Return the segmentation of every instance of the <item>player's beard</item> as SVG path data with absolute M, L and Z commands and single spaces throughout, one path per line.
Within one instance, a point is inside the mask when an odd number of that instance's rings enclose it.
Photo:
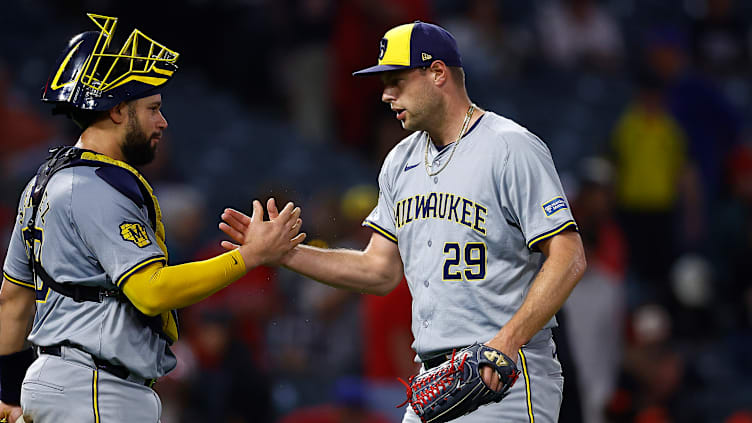
M 156 134 L 147 135 L 139 126 L 135 108 L 128 107 L 128 112 L 129 120 L 124 141 L 121 146 L 121 151 L 127 163 L 133 166 L 140 166 L 150 163 L 154 159 L 157 146 L 155 144 L 152 148 L 151 139 L 160 134 Z

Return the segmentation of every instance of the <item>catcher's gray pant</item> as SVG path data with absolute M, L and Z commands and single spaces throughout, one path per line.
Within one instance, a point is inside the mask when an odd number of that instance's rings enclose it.
M 74 348 L 62 347 L 60 357 L 43 354 L 38 357 L 27 371 L 22 387 L 21 398 L 21 405 L 25 415 L 31 417 L 35 423 L 69 423 L 145 422 L 158 423 L 161 412 L 161 401 L 153 390 L 145 386 L 118 377 L 96 368 L 90 355 Z
M 544 329 L 533 337 L 530 342 L 521 348 L 517 358 L 517 367 L 521 372 L 519 377 L 507 396 L 499 403 L 493 403 L 482 406 L 469 414 L 456 419 L 451 423 L 554 423 L 558 422 L 559 412 L 563 396 L 563 377 L 561 365 L 556 357 L 556 347 L 549 329 Z M 420 420 L 408 404 L 402 423 L 420 423 Z

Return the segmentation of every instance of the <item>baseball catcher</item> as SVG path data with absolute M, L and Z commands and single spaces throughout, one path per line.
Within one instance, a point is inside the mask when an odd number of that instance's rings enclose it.
M 152 187 L 137 168 L 153 160 L 168 124 L 162 112 L 162 90 L 177 71 L 178 54 L 134 29 L 120 48 L 111 45 L 118 18 L 88 13 L 99 31 L 86 31 L 71 38 L 52 69 L 41 98 L 78 125 L 82 131 L 75 145 L 55 148 L 22 192 L 4 263 L 0 299 L 0 417 L 15 422 L 26 417 L 36 423 L 69 422 L 160 422 L 162 402 L 152 388 L 156 380 L 174 369 L 178 361 L 170 346 L 178 339 L 177 309 L 195 304 L 237 280 L 251 268 L 278 259 L 304 240 L 298 209 L 290 202 L 275 221 L 263 221 L 263 206 L 254 200 L 254 233 L 235 250 L 201 261 L 169 265 L 161 208 Z
M 400 407 L 408 403 L 424 423 L 440 423 L 449 421 L 475 410 L 480 406 L 493 402 L 500 402 L 518 378 L 519 372 L 513 360 L 498 350 L 481 344 L 475 344 L 459 351 L 455 350 L 447 361 L 420 374 L 410 377 L 408 382 L 401 381 L 407 387 L 407 400 Z M 496 391 L 487 386 L 480 376 L 482 366 L 488 366 L 495 370 L 500 382 L 500 389 Z

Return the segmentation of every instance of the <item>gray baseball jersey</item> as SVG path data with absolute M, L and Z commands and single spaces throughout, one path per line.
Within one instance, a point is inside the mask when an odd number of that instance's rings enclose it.
M 42 236 L 42 243 L 35 243 L 42 266 L 55 281 L 110 289 L 121 288 L 131 274 L 150 263 L 165 262 L 166 258 L 149 223 L 147 208 L 139 206 L 113 186 L 112 182 L 138 190 L 128 170 L 109 167 L 111 171 L 89 166 L 79 166 L 61 170 L 51 178 L 39 207 L 36 224 Z M 126 367 L 133 373 L 147 379 L 161 377 L 176 366 L 176 359 L 170 350 L 166 340 L 144 325 L 134 307 L 109 296 L 101 302 L 77 302 L 46 287 L 40 277 L 34 282 L 29 266 L 23 234 L 30 216 L 30 185 L 23 192 L 3 271 L 10 282 L 36 290 L 37 309 L 29 340 L 36 345 L 47 346 L 70 343 L 101 359 Z
M 453 143 L 440 151 L 428 141 L 425 132 L 416 132 L 401 141 L 387 156 L 379 176 L 379 202 L 363 223 L 398 244 L 412 298 L 412 331 L 415 338 L 413 348 L 419 355 L 428 356 L 434 353 L 490 340 L 520 307 L 543 260 L 543 255 L 536 247 L 540 241 L 576 227 L 548 148 L 540 139 L 515 122 L 487 111 L 458 143 L 455 152 Z M 428 175 L 445 166 L 444 170 L 433 176 Z M 544 327 L 556 326 L 552 318 Z M 427 157 L 429 169 L 423 164 Z

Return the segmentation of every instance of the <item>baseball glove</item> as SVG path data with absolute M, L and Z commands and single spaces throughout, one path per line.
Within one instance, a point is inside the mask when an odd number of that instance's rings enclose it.
M 506 395 L 519 376 L 519 372 L 513 360 L 496 349 L 480 344 L 474 345 L 452 353 L 452 357 L 441 365 L 409 378 L 408 383 L 400 379 L 407 389 L 407 400 L 400 407 L 408 403 L 424 423 L 440 423 L 449 421 L 475 410 L 480 406 L 493 402 L 500 402 Z M 497 372 L 502 388 L 498 391 L 494 391 L 485 384 L 481 377 L 481 366 L 489 366 Z

